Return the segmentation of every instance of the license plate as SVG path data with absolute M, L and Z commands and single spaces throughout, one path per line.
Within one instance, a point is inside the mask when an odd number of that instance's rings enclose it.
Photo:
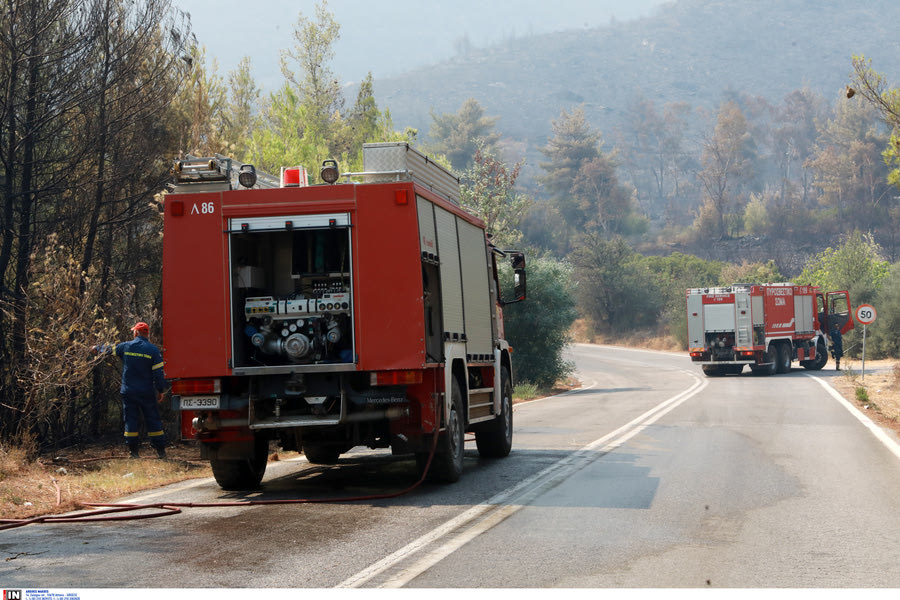
M 192 397 L 182 397 L 180 401 L 180 406 L 181 410 L 214 409 L 219 409 L 220 405 L 220 396 L 194 396 Z

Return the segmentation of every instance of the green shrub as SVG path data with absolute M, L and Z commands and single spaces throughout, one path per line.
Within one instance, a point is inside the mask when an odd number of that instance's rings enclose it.
M 548 258 L 528 259 L 527 268 L 527 300 L 503 308 L 506 337 L 513 349 L 512 359 L 515 382 L 530 382 L 543 389 L 551 388 L 556 382 L 567 377 L 574 371 L 574 364 L 563 359 L 563 353 L 570 341 L 569 330 L 576 317 L 571 267 L 566 263 Z M 502 269 L 501 274 L 501 285 L 504 290 L 512 289 L 512 274 L 510 269 Z

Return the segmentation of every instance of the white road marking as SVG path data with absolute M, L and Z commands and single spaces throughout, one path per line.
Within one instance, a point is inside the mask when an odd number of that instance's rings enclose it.
M 485 502 L 468 510 L 337 585 L 338 588 L 357 588 L 392 569 L 398 570 L 378 585 L 384 588 L 402 587 L 470 541 L 498 524 L 525 506 L 531 500 L 569 475 L 617 448 L 706 387 L 709 382 L 686 370 L 679 370 L 695 380 L 693 384 L 686 390 L 668 399 L 614 431 L 592 442 L 536 474 L 497 494 Z M 399 567 L 401 563 L 443 539 L 447 539 L 407 567 Z
M 900 458 L 900 446 L 879 426 L 847 400 L 834 388 L 822 378 L 806 373 L 804 374 L 816 381 L 835 399 L 843 406 L 866 427 L 870 430 L 873 435 L 880 441 L 898 458 Z

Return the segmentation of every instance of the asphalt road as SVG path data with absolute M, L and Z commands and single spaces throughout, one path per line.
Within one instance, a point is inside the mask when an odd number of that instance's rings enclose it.
M 900 587 L 900 453 L 895 439 L 861 420 L 822 385 L 834 371 L 811 373 L 799 368 L 786 375 L 707 378 L 682 355 L 577 345 L 572 352 L 585 387 L 569 394 L 516 406 L 514 450 L 507 459 L 481 460 L 473 444 L 467 444 L 464 478 L 455 485 L 426 484 L 394 499 L 298 504 L 186 508 L 178 515 L 124 522 L 41 524 L 0 532 L 0 588 L 139 588 L 522 587 Z M 369 496 L 401 491 L 415 482 L 414 461 L 373 452 L 353 452 L 336 467 L 314 467 L 302 461 L 271 462 L 262 489 L 254 493 L 223 493 L 212 480 L 188 482 L 123 500 L 130 502 L 202 502 Z

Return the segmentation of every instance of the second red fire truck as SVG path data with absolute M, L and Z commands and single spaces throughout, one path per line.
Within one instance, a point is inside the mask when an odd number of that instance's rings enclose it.
M 686 297 L 689 353 L 692 361 L 701 365 L 706 375 L 740 374 L 747 364 L 753 373 L 766 375 L 789 372 L 793 361 L 812 371 L 822 369 L 828 361 L 828 344 L 826 333 L 835 324 L 843 334 L 853 328 L 848 291 L 822 293 L 817 286 L 805 286 L 788 283 L 758 285 L 741 284 L 725 287 L 687 289 Z

